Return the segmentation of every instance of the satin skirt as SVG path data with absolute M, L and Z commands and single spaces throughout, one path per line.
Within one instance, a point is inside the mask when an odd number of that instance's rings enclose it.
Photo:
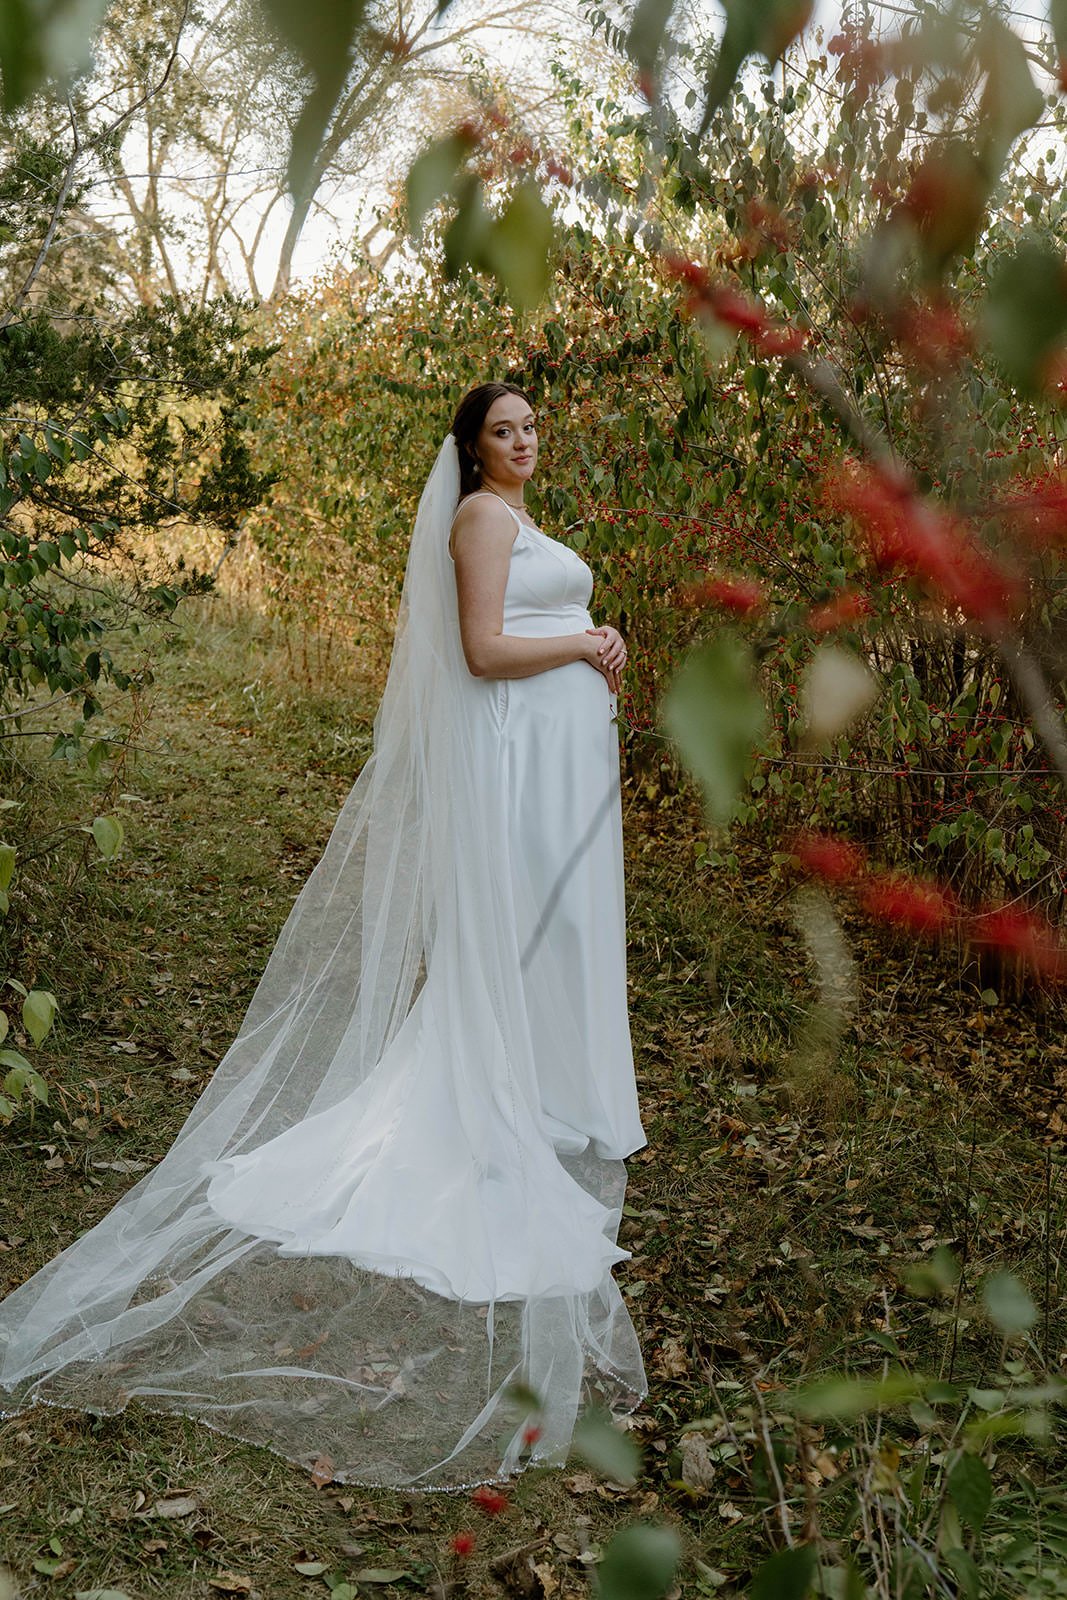
M 338 1255 L 379 1273 L 410 1278 L 450 1299 L 479 1302 L 593 1290 L 625 1252 L 613 1242 L 618 1215 L 583 1188 L 570 1157 L 622 1158 L 643 1145 L 628 1024 L 619 757 L 614 698 L 602 676 L 582 661 L 521 679 L 480 681 L 473 755 L 484 779 L 477 787 L 498 816 L 485 818 L 487 840 L 505 840 L 516 913 L 515 934 L 534 1064 L 533 1084 L 517 1080 L 500 1035 L 496 998 L 475 962 L 465 968 L 461 951 L 429 957 L 426 979 L 404 1023 L 374 1070 L 352 1094 L 254 1149 L 214 1164 L 206 1199 L 220 1217 L 243 1232 L 274 1241 L 283 1255 Z M 437 938 L 449 938 L 446 917 Z

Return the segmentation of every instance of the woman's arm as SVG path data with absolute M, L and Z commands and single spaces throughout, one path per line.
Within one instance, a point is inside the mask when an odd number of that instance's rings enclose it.
M 533 639 L 503 633 L 503 605 L 515 528 L 503 507 L 481 498 L 460 509 L 451 539 L 456 579 L 461 640 L 468 668 L 473 676 L 503 679 L 527 677 L 581 659 L 608 676 L 600 651 L 605 644 L 604 636 L 587 632 Z

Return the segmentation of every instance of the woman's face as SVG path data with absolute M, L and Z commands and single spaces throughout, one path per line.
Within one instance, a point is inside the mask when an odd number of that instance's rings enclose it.
M 533 413 L 528 403 L 519 396 L 507 394 L 495 400 L 488 410 L 477 440 L 477 453 L 482 466 L 482 476 L 502 483 L 524 483 L 531 478 L 537 461 L 538 443 Z

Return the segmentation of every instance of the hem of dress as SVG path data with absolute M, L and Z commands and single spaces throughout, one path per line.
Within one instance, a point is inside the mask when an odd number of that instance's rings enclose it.
M 227 1438 L 254 1450 L 262 1450 L 310 1475 L 313 1470 L 306 1461 L 265 1440 L 254 1439 L 224 1427 L 196 1411 L 177 1406 L 155 1407 L 141 1396 L 133 1395 L 121 1406 L 91 1406 L 35 1394 L 13 1410 L 0 1408 L 0 1421 L 24 1416 L 39 1406 L 54 1411 L 108 1418 L 124 1416 L 133 1405 L 155 1416 L 184 1418 L 220 1437 Z M 563 1470 L 569 1462 L 569 1452 L 563 1459 L 539 1458 L 534 1452 L 511 1468 L 457 1482 L 421 1483 L 416 1480 L 387 1481 L 379 1477 L 342 1472 L 331 1475 L 329 1482 L 393 1491 L 405 1494 L 461 1494 L 480 1486 L 511 1483 L 532 1467 L 542 1470 Z M 612 1408 L 612 1415 L 629 1416 L 647 1399 L 648 1389 L 637 1390 L 609 1366 L 598 1363 L 593 1370 L 611 1378 L 627 1391 L 626 1402 Z

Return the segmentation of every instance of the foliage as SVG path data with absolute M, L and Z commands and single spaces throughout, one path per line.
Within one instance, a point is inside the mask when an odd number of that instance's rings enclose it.
M 183 597 L 210 587 L 210 577 L 144 547 L 146 534 L 201 523 L 231 537 L 244 511 L 261 497 L 266 480 L 250 466 L 243 407 L 250 381 L 268 354 L 246 341 L 247 313 L 228 298 L 198 309 L 171 298 L 124 315 L 109 305 L 104 284 L 90 300 L 76 293 L 77 284 L 45 269 L 59 229 L 79 200 L 78 141 L 64 154 L 24 135 L 11 142 L 0 178 L 0 273 L 7 289 L 0 317 L 0 744 L 6 821 L 24 823 L 20 741 L 50 736 L 52 757 L 66 761 L 84 754 L 90 778 L 102 783 L 104 804 L 90 810 L 83 830 L 77 809 L 26 857 L 24 826 L 16 843 L 0 842 L 0 915 L 5 917 L 4 959 L 8 973 L 22 971 L 18 951 L 35 903 L 50 896 L 50 879 L 87 866 L 91 854 L 111 862 L 122 848 L 123 825 L 111 809 L 130 744 L 85 734 L 102 710 L 107 686 L 137 696 L 152 680 L 149 644 Z M 10 1121 L 21 1102 L 48 1101 L 44 1079 L 22 1052 L 9 1045 L 0 1051 L 4 1077 L 0 1121 Z M 24 1001 L 22 1024 L 36 1046 L 51 1029 L 57 1006 L 51 989 L 34 989 Z M 73 720 L 56 708 L 78 702 Z M 6 982 L 26 995 L 22 980 L 9 975 Z
M 880 1376 L 860 1378 L 843 1374 L 771 1399 L 770 1409 L 759 1394 L 735 1415 L 713 1457 L 729 1445 L 732 1460 L 744 1460 L 768 1523 L 785 1545 L 757 1574 L 751 1592 L 882 1597 L 956 1592 L 975 1600 L 982 1593 L 1058 1594 L 1065 1575 L 1056 1520 L 1046 1530 L 1031 1518 L 1035 1453 L 1052 1465 L 1066 1442 L 1062 1417 L 1067 1385 L 1042 1371 L 1040 1351 L 1028 1334 L 1039 1316 L 1025 1288 L 1011 1273 L 988 1276 L 983 1287 L 984 1312 L 1003 1337 L 999 1369 L 968 1383 L 916 1373 L 887 1324 L 878 1341 L 888 1353 Z M 910 1275 L 918 1293 L 952 1302 L 946 1321 L 952 1329 L 974 1313 L 960 1302 L 961 1262 L 944 1248 Z M 691 1424 L 721 1438 L 720 1418 Z M 1028 1441 L 1025 1466 L 1012 1446 Z
M 687 166 L 680 132 L 662 147 L 661 122 L 606 99 L 590 110 L 578 79 L 560 77 L 573 111 L 574 168 L 617 220 L 559 230 L 551 295 L 535 312 L 516 314 L 498 291 L 469 277 L 358 273 L 332 281 L 289 321 L 286 353 L 272 374 L 264 462 L 287 479 L 255 534 L 277 571 L 276 591 L 309 617 L 330 612 L 342 542 L 362 553 L 342 588 L 366 597 L 356 637 L 384 655 L 419 481 L 462 388 L 489 372 L 519 379 L 533 395 L 542 419 L 546 466 L 530 505 L 594 564 L 597 600 L 629 635 L 632 670 L 626 705 L 632 754 L 648 772 L 662 765 L 654 740 L 657 699 L 690 641 L 713 633 L 723 607 L 736 613 L 771 714 L 750 785 L 734 814 L 784 835 L 798 823 L 830 819 L 875 842 L 892 861 L 925 862 L 974 895 L 1037 886 L 1040 901 L 1057 907 L 1064 811 L 1024 706 L 998 661 L 996 641 L 977 630 L 963 638 L 919 588 L 882 575 L 860 544 L 833 462 L 839 447 L 833 416 L 784 364 L 702 322 L 681 322 L 671 278 L 626 210 L 636 185 L 662 239 L 694 240 L 752 296 L 754 289 L 802 318 L 825 363 L 850 375 L 851 391 L 922 481 L 942 480 L 953 497 L 995 492 L 998 506 L 1022 503 L 1054 461 L 1054 397 L 1018 398 L 989 354 L 940 349 L 959 321 L 918 294 L 891 316 L 859 300 L 871 233 L 892 229 L 912 153 L 892 146 L 893 117 L 884 103 L 842 108 L 825 89 L 826 54 L 795 68 L 787 94 L 743 86 L 719 115 L 698 167 Z M 1027 163 L 1020 157 L 980 247 L 959 266 L 956 293 L 967 303 L 995 291 L 1015 210 L 1034 196 Z M 1059 552 L 1046 545 L 1030 559 L 1031 613 L 1043 658 L 1051 660 L 1062 595 Z M 860 658 L 870 663 L 878 699 L 850 727 L 810 710 Z M 478 159 L 507 169 L 509 130 L 479 132 Z M 1051 194 L 1030 226 L 1051 235 L 1058 214 Z M 757 582 L 756 597 L 729 587 L 731 570 Z M 548 167 L 538 151 L 512 151 L 544 177 Z M 817 112 L 826 114 L 819 149 L 810 147 Z M 296 463 L 314 462 L 310 487 Z M 389 471 L 375 471 L 379 444 Z
M 249 469 L 239 405 L 242 387 L 258 358 L 255 352 L 229 363 L 218 353 L 240 333 L 241 320 L 231 305 L 191 314 L 174 303 L 65 336 L 43 315 L 10 323 L 0 336 L 0 403 L 5 411 L 0 448 L 0 545 L 4 554 L 0 662 L 0 699 L 8 708 L 21 704 L 38 683 L 59 694 L 80 694 L 86 719 L 99 709 L 98 685 L 108 680 L 125 690 L 135 678 L 111 653 L 111 635 L 170 615 L 183 594 L 204 589 L 203 575 L 153 566 L 136 552 L 135 531 L 202 518 L 232 529 L 242 508 L 258 498 L 262 483 Z
M 10 1020 L 6 1011 L 0 1011 L 0 1065 L 8 1069 L 2 1081 L 3 1092 L 0 1096 L 0 1122 L 10 1121 L 23 1095 L 30 1096 L 31 1109 L 34 1102 L 47 1104 L 48 1094 L 45 1081 L 21 1052 L 5 1043 L 9 1032 Z M 50 990 L 28 990 L 16 980 L 8 978 L 8 984 L 22 997 L 21 1018 L 23 1027 L 36 1045 L 40 1045 L 50 1032 L 58 1008 L 56 998 Z M 7 876 L 9 882 L 14 852 L 8 847 L 0 847 L 4 852 L 0 876 Z

